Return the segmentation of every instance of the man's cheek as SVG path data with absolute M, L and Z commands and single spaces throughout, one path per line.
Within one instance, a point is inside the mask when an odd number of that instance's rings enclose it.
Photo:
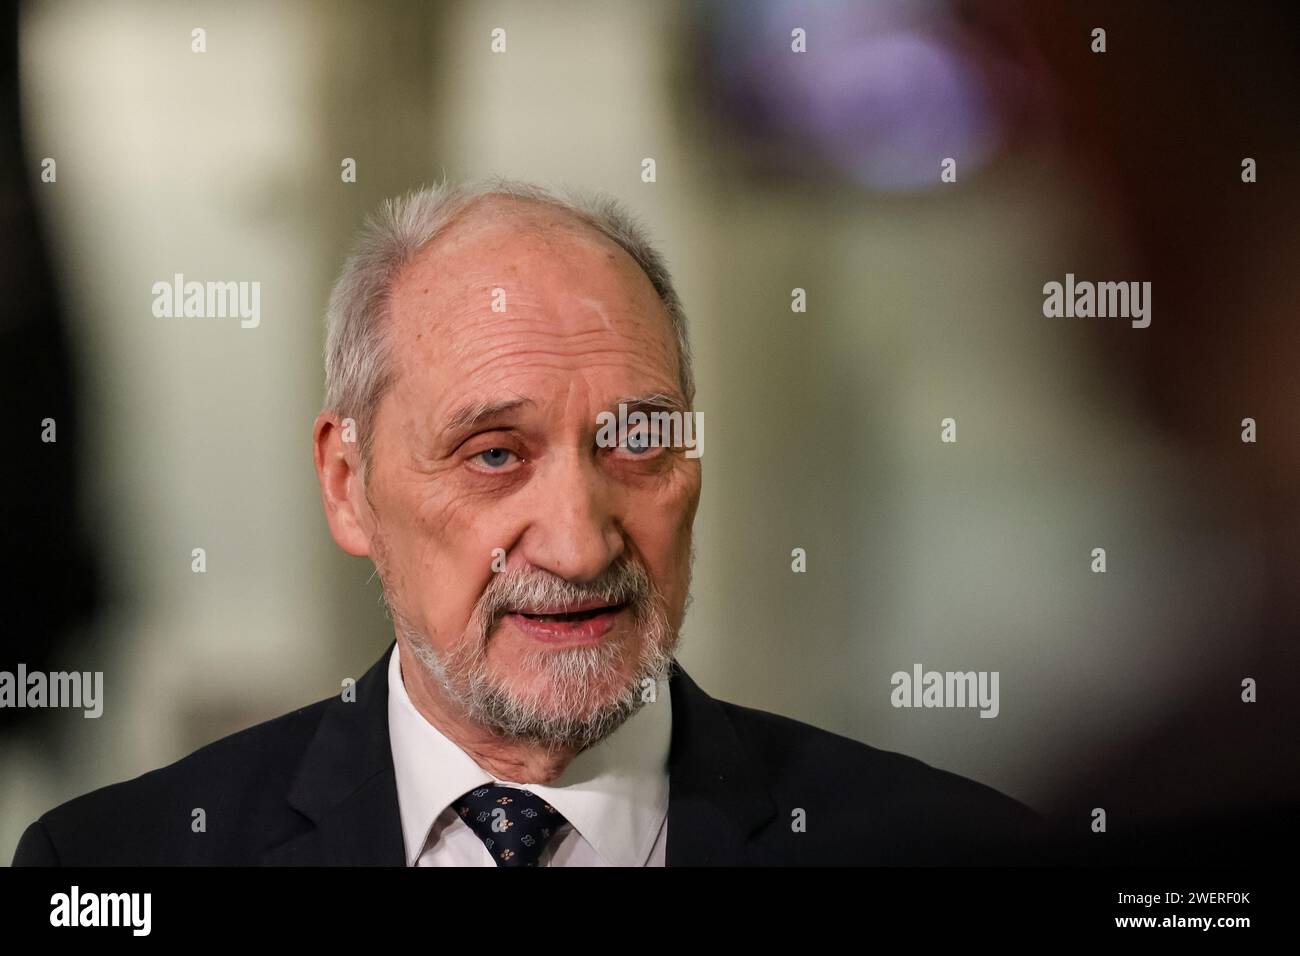
M 645 550 L 672 562 L 675 570 L 685 555 L 688 559 L 694 520 L 695 500 L 688 488 L 679 488 L 672 495 L 663 497 L 645 512 L 649 520 L 643 523 L 644 530 Z
M 518 561 L 518 555 L 511 555 L 531 521 L 531 514 L 514 503 L 498 501 L 494 503 L 479 502 L 473 507 L 457 509 L 454 521 L 449 522 L 447 528 L 448 538 L 462 555 L 467 567 L 495 574 L 499 574 Z
M 496 524 L 490 521 L 485 521 L 461 537 L 454 550 L 453 566 L 448 569 L 447 581 L 455 581 L 458 595 L 463 595 L 470 616 L 492 586 L 496 577 L 510 567 L 510 554 L 515 532 L 508 526 Z
M 467 507 L 465 501 L 459 499 L 450 501 L 429 497 L 423 501 L 415 516 L 414 532 L 420 536 L 425 557 L 423 562 L 433 587 L 446 597 L 472 589 L 475 602 L 486 587 L 491 575 L 505 570 L 511 538 L 500 522 L 478 509 Z
M 670 473 L 661 487 L 656 490 L 651 506 L 660 512 L 662 527 L 675 530 L 680 534 L 683 529 L 690 530 L 697 509 L 701 490 L 701 474 L 697 463 L 682 461 Z

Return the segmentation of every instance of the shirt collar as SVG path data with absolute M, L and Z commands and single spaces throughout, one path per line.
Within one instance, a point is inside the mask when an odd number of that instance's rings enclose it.
M 669 786 L 667 766 L 671 736 L 671 695 L 666 680 L 657 685 L 654 702 L 645 704 L 606 739 L 577 755 L 559 778 L 549 785 L 529 784 L 525 788 L 543 797 L 563 815 L 606 863 L 612 866 L 643 866 L 651 853 L 667 813 Z M 488 783 L 501 783 L 431 724 L 413 705 L 402 681 L 399 649 L 394 645 L 389 664 L 388 721 L 408 867 L 418 861 L 435 820 L 447 806 L 467 791 Z

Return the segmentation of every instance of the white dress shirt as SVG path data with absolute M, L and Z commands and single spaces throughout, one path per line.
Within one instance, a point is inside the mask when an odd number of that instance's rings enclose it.
M 671 698 L 667 682 L 659 682 L 654 703 L 646 703 L 607 739 L 579 754 L 551 785 L 523 785 L 555 807 L 568 821 L 551 838 L 538 863 L 542 866 L 664 866 L 665 860 L 669 782 L 667 766 L 671 734 Z M 403 683 L 399 651 L 395 645 L 390 658 L 388 719 L 407 866 L 495 866 L 486 846 L 455 812 L 452 802 L 470 789 L 487 784 L 521 785 L 495 778 L 436 728 L 414 707 Z

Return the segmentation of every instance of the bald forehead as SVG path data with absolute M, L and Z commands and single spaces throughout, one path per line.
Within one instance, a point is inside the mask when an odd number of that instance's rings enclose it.
M 480 298 L 494 287 L 513 279 L 532 280 L 564 273 L 575 290 L 601 291 L 605 300 L 659 316 L 671 325 L 654 285 L 632 256 L 611 238 L 569 210 L 548 203 L 506 195 L 491 195 L 479 198 L 460 212 L 436 238 L 421 249 L 401 272 L 393 286 L 394 300 L 402 296 L 404 287 L 419 286 L 422 295 L 435 294 L 424 303 L 428 310 L 440 294 L 452 313 L 465 297 Z
M 401 366 L 434 364 L 487 375 L 506 367 L 530 351 L 558 356 L 568 354 L 575 360 L 583 347 L 622 363 L 647 364 L 667 374 L 660 390 L 680 386 L 680 365 L 671 318 L 646 273 L 618 243 L 563 209 L 529 200 L 489 196 L 462 212 L 445 231 L 416 255 L 393 285 L 390 313 Z

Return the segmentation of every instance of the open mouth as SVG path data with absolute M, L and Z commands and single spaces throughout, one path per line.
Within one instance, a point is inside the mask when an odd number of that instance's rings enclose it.
M 505 617 L 527 636 L 546 644 L 564 644 L 568 645 L 596 643 L 608 635 L 623 617 L 622 612 L 630 606 L 626 602 L 621 604 L 592 606 L 568 611 L 557 610 L 551 613 L 539 613 L 519 611 L 510 612 Z
M 624 608 L 627 604 L 618 604 L 591 608 L 577 611 L 549 614 L 534 614 L 520 611 L 516 613 L 531 620 L 546 623 L 586 621 L 605 614 L 615 613 Z

